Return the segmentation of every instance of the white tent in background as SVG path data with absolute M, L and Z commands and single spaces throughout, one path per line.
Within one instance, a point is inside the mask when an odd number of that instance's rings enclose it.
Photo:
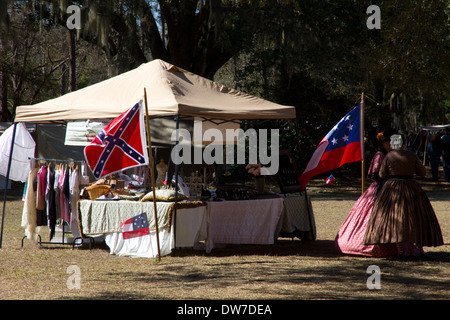
M 4 186 L 5 188 L 1 222 L 0 239 L 0 249 L 2 246 L 4 221 L 6 202 L 6 191 L 8 187 L 9 180 L 12 180 L 25 182 L 28 178 L 30 170 L 30 158 L 34 157 L 35 147 L 35 143 L 28 131 L 26 127 L 23 123 L 15 123 L 8 128 L 0 137 L 0 175 L 4 175 L 6 177 Z
M 425 126 L 419 127 L 420 129 L 424 131 L 437 132 L 443 130 L 447 129 L 445 128 L 450 128 L 450 124 L 446 124 L 448 125 L 439 125 Z M 426 164 L 427 154 L 427 149 L 429 141 L 428 142 L 429 138 L 428 132 L 426 135 L 424 148 L 423 151 L 424 156 L 423 157 L 422 162 L 424 166 Z
M 450 124 L 446 124 L 448 125 L 438 125 L 426 126 L 418 127 L 422 130 L 428 130 L 435 131 L 444 130 L 446 128 L 450 128 Z
M 36 145 L 34 140 L 23 123 L 16 124 L 16 133 L 14 130 L 15 125 L 11 125 L 0 137 L 0 175 L 7 177 L 11 180 L 25 182 L 27 181 L 30 170 L 30 158 L 34 158 L 35 148 Z M 11 152 L 13 138 L 14 140 L 11 165 L 8 173 L 9 160 Z

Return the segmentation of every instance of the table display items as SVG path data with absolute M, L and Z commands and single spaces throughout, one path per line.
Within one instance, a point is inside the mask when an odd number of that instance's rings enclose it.
M 257 194 L 258 192 L 254 189 L 250 187 L 242 185 L 224 185 L 226 186 L 221 186 L 216 189 L 214 198 L 212 199 L 215 201 L 221 201 L 228 200 L 226 201 L 241 200 L 252 200 L 257 198 Z
M 167 178 L 168 166 L 165 162 L 164 159 L 160 159 L 160 163 L 157 164 L 156 167 L 157 172 L 156 187 L 160 187 L 164 185 L 164 183 L 167 183 Z

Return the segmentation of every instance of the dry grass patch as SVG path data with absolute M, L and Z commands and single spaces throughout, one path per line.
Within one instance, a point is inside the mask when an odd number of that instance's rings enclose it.
M 317 241 L 313 242 L 285 239 L 272 246 L 235 245 L 213 250 L 211 254 L 190 250 L 176 251 L 174 255 L 165 257 L 159 262 L 149 259 L 122 257 L 110 255 L 107 246 L 96 244 L 92 251 L 85 247 L 72 250 L 70 246 L 36 246 L 27 241 L 21 249 L 23 231 L 20 225 L 23 204 L 18 191 L 8 196 L 3 247 L 0 251 L 0 281 L 1 299 L 22 299 L 26 300 L 43 299 L 148 299 L 152 300 L 205 299 L 280 299 L 284 300 L 313 299 L 449 299 L 450 247 L 449 243 L 450 225 L 450 184 L 436 190 L 427 190 L 441 225 L 444 236 L 445 245 L 437 248 L 425 248 L 427 254 L 421 259 L 402 260 L 365 258 L 339 255 L 335 252 L 333 241 L 338 230 L 359 195 L 357 190 L 336 189 L 310 188 L 317 230 Z M 365 284 L 369 275 L 365 272 L 370 265 L 378 265 L 381 270 L 381 290 L 369 290 Z M 66 285 L 69 275 L 66 268 L 76 264 L 81 270 L 81 288 L 69 290 Z M 43 232 L 43 240 L 47 235 Z

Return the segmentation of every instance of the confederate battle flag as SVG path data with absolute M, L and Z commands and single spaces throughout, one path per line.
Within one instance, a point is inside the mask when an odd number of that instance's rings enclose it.
M 141 101 L 136 104 L 111 122 L 102 130 L 84 150 L 86 160 L 96 179 L 124 170 L 125 169 L 148 164 L 147 145 L 144 130 L 144 119 Z

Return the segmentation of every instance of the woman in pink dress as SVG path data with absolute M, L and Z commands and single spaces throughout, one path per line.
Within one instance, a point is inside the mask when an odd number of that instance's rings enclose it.
M 369 176 L 373 181 L 369 187 L 358 199 L 340 229 L 335 240 L 335 244 L 338 251 L 345 254 L 359 255 L 377 257 L 391 257 L 397 255 L 397 248 L 395 244 L 371 245 L 364 245 L 364 237 L 369 219 L 374 205 L 375 198 L 381 187 L 383 182 L 378 175 L 381 164 L 386 155 L 390 150 L 390 136 L 396 132 L 393 130 L 388 130 L 383 133 L 378 133 L 376 138 L 379 149 L 372 159 L 368 172 Z

